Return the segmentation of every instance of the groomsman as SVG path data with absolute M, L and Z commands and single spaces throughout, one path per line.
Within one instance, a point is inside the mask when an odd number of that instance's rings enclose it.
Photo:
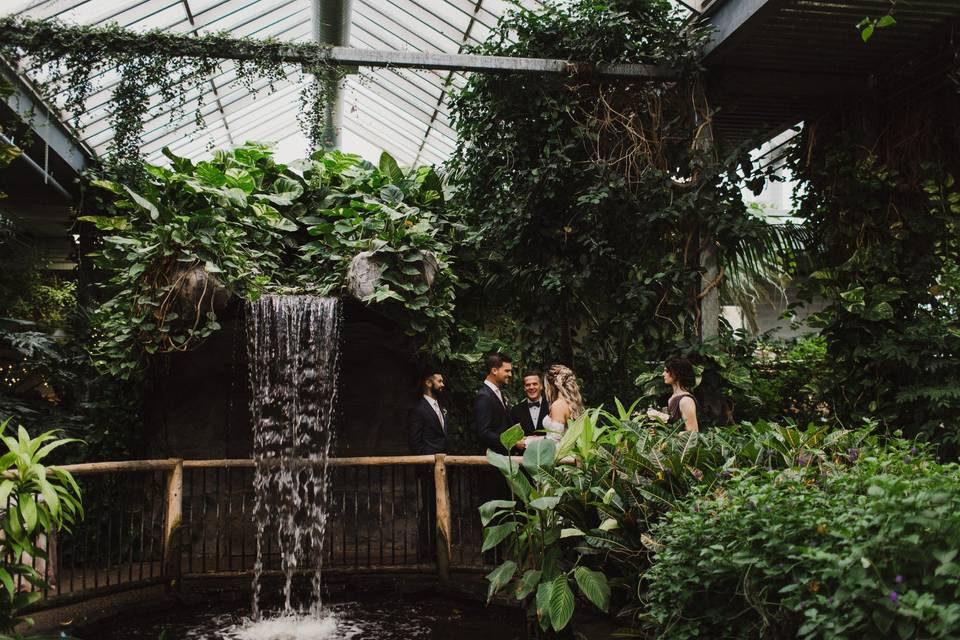
M 519 423 L 523 428 L 525 435 L 532 435 L 536 432 L 542 430 L 544 417 L 549 414 L 549 407 L 543 392 L 543 386 L 540 372 L 536 370 L 526 371 L 523 377 L 523 386 L 526 398 L 511 408 L 511 424 Z
M 421 380 L 421 388 L 422 394 L 418 400 L 411 417 L 409 436 L 409 441 L 411 452 L 416 455 L 443 453 L 447 453 L 447 430 L 446 415 L 439 403 L 439 398 L 444 388 L 444 382 L 442 374 L 433 368 L 426 370 Z
M 476 396 L 474 412 L 474 424 L 477 435 L 484 450 L 489 449 L 499 453 L 507 454 L 500 441 L 500 434 L 508 429 L 512 424 L 505 402 L 502 389 L 512 378 L 512 360 L 505 354 L 498 352 L 488 355 L 486 359 L 486 376 Z

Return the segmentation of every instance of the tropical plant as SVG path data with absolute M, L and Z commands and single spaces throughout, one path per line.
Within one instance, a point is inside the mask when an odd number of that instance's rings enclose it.
M 955 238 L 960 207 L 960 191 L 949 170 L 957 165 L 956 145 L 942 145 L 943 136 L 935 133 L 944 121 L 941 114 L 960 109 L 960 96 L 950 89 L 944 88 L 925 96 L 912 109 L 880 114 L 869 105 L 850 106 L 864 118 L 831 116 L 804 130 L 791 164 L 801 186 L 798 213 L 806 219 L 815 241 L 808 250 L 813 270 L 802 283 L 808 299 L 819 298 L 828 304 L 809 319 L 826 340 L 828 357 L 822 397 L 842 423 L 855 424 L 867 417 L 877 418 L 882 429 L 903 431 L 942 444 L 942 456 L 956 457 L 960 436 L 952 424 L 960 402 L 960 334 L 956 324 L 957 292 L 952 283 L 960 255 Z M 916 139 L 916 151 L 906 156 L 901 152 L 903 139 Z M 930 131 L 917 137 L 916 131 Z
M 0 499 L 3 535 L 0 542 L 0 635 L 13 633 L 15 626 L 24 621 L 32 623 L 29 618 L 22 618 L 21 610 L 40 599 L 46 585 L 43 577 L 25 558 L 47 561 L 47 542 L 55 532 L 68 527 L 83 517 L 80 489 L 68 471 L 55 467 L 47 467 L 43 461 L 54 450 L 76 440 L 57 437 L 57 432 L 49 431 L 33 439 L 22 426 L 13 436 L 6 433 L 9 419 L 0 423 L 0 436 L 6 451 L 0 458 Z
M 784 471 L 741 472 L 722 486 L 695 491 L 695 498 L 670 514 L 651 532 L 658 545 L 651 568 L 645 573 L 641 619 L 653 635 L 680 639 L 710 637 L 779 639 L 794 638 L 956 638 L 960 623 L 960 564 L 956 561 L 960 540 L 960 518 L 955 507 L 960 499 L 960 466 L 939 464 L 909 441 L 895 440 L 855 457 L 855 464 L 823 468 L 815 475 Z
M 135 189 L 112 180 L 94 179 L 90 183 L 99 190 L 99 214 L 80 216 L 104 233 L 96 264 L 110 275 L 105 285 L 111 297 L 94 311 L 99 334 L 94 350 L 99 366 L 125 377 L 142 366 L 145 355 L 190 350 L 220 327 L 218 317 L 234 299 L 254 299 L 265 293 L 339 294 L 353 259 L 364 252 L 379 270 L 375 288 L 363 300 L 402 314 L 409 331 L 421 338 L 421 346 L 441 353 L 450 349 L 447 337 L 456 281 L 448 255 L 454 226 L 442 215 L 443 191 L 439 176 L 430 168 L 402 170 L 388 154 L 383 154 L 378 168 L 354 155 L 339 152 L 321 153 L 289 166 L 276 163 L 269 148 L 250 143 L 229 152 L 218 151 L 212 160 L 195 163 L 166 151 L 172 168 L 145 165 L 147 176 Z
M 573 616 L 575 601 L 571 584 L 575 583 L 583 596 L 604 612 L 610 607 L 610 588 L 605 574 L 563 554 L 564 545 L 571 547 L 569 537 L 583 534 L 578 529 L 564 529 L 564 519 L 558 509 L 562 496 L 571 489 L 554 477 L 559 453 L 564 451 L 563 444 L 559 448 L 549 437 L 528 443 L 520 466 L 510 457 L 487 450 L 488 461 L 501 471 L 510 487 L 513 500 L 491 500 L 480 507 L 481 521 L 484 527 L 483 551 L 491 550 L 505 541 L 510 557 L 489 574 L 488 600 L 508 585 L 513 583 L 512 595 L 518 600 L 526 602 L 529 619 L 538 621 L 540 630 L 558 632 L 566 628 Z M 517 425 L 501 434 L 501 442 L 509 452 L 524 436 L 522 428 Z
M 585 598 L 604 611 L 616 603 L 627 617 L 641 616 L 643 609 L 638 606 L 642 575 L 649 569 L 652 553 L 663 545 L 651 532 L 667 513 L 684 508 L 692 494 L 721 486 L 738 474 L 765 473 L 770 470 L 786 470 L 804 477 L 815 477 L 826 470 L 844 468 L 879 445 L 876 437 L 869 435 L 873 425 L 854 431 L 830 431 L 821 425 L 801 429 L 789 424 L 747 423 L 703 434 L 674 430 L 636 414 L 637 402 L 628 407 L 615 400 L 615 412 L 592 409 L 571 424 L 558 445 L 549 440 L 530 442 L 520 465 L 508 457 L 488 451 L 487 460 L 501 472 L 511 489 L 513 499 L 488 501 L 481 508 L 485 552 L 501 544 L 508 558 L 488 575 L 490 597 L 506 588 L 518 600 L 526 600 L 530 617 L 537 620 L 541 629 L 563 630 L 574 613 L 573 581 Z M 503 445 L 514 446 L 523 432 L 516 426 L 502 435 Z

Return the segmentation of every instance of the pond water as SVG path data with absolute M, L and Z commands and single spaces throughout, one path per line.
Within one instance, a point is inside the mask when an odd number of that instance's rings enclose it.
M 144 615 L 122 616 L 76 631 L 76 637 L 82 640 L 405 640 L 509 640 L 523 637 L 523 617 L 521 611 L 502 607 L 486 607 L 474 601 L 436 594 L 393 595 L 368 595 L 359 599 L 325 603 L 322 614 L 316 618 L 267 613 L 262 620 L 255 623 L 249 620 L 250 607 L 233 604 L 207 604 L 173 608 Z

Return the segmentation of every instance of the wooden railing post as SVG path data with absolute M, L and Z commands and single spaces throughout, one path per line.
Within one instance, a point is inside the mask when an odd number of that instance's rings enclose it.
M 440 577 L 445 581 L 449 579 L 449 567 L 452 549 L 451 540 L 452 525 L 449 501 L 449 493 L 446 469 L 445 454 L 439 453 L 435 455 L 434 471 L 436 506 L 436 516 L 437 570 Z
M 180 552 L 180 543 L 181 534 L 179 530 L 181 525 L 182 515 L 183 459 L 173 459 L 174 467 L 168 472 L 165 503 L 166 512 L 165 516 L 163 548 L 163 575 L 171 586 L 175 585 L 178 581 L 181 563 Z

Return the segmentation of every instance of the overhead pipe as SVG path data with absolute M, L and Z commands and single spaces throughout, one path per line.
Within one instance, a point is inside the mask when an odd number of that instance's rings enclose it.
M 349 46 L 349 38 L 352 0 L 313 0 L 313 35 L 317 43 L 335 46 Z M 339 147 L 343 113 L 343 98 L 335 70 L 325 71 L 325 77 L 315 77 L 315 82 L 326 83 L 323 134 L 322 143 L 325 150 L 332 150 Z

